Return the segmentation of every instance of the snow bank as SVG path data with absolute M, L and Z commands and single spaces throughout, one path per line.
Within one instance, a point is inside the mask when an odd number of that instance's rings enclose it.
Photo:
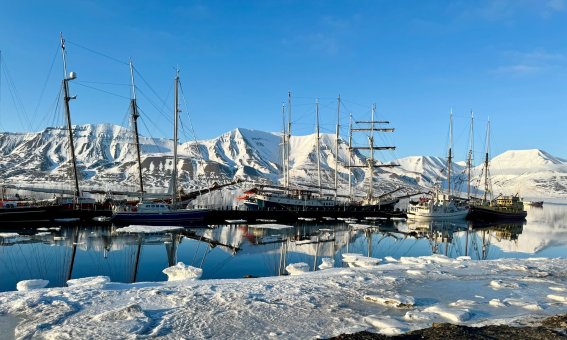
M 181 262 L 179 262 L 174 266 L 172 266 L 165 269 L 162 272 L 168 276 L 168 281 L 194 280 L 199 279 L 202 275 L 203 269 L 199 268 L 188 266 Z
M 0 319 L 5 317 L 20 320 L 16 330 L 16 338 L 243 338 L 249 339 L 284 338 L 326 338 L 362 330 L 391 335 L 428 327 L 434 323 L 449 322 L 472 326 L 506 323 L 511 325 L 540 320 L 545 316 L 564 313 L 567 302 L 567 259 L 507 259 L 492 261 L 453 260 L 438 256 L 423 256 L 410 261 L 406 258 L 367 268 L 332 268 L 311 273 L 306 263 L 296 263 L 285 267 L 289 272 L 302 275 L 244 279 L 210 280 L 184 280 L 172 284 L 167 282 L 124 284 L 110 282 L 105 276 L 70 280 L 67 287 L 0 293 Z M 191 267 L 179 264 L 167 269 L 173 276 L 186 278 L 192 271 Z M 356 261 L 361 254 L 345 254 L 344 258 Z M 541 272 L 555 273 L 542 279 Z M 507 283 L 519 282 L 519 289 Z M 420 272 L 410 276 L 407 272 Z
M 17 283 L 17 290 L 20 291 L 26 291 L 34 289 L 40 289 L 45 287 L 49 284 L 48 280 L 37 279 L 33 279 L 31 280 L 27 280 L 21 281 Z

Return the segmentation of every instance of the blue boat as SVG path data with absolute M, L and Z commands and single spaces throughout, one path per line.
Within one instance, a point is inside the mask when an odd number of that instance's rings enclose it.
M 112 216 L 111 220 L 114 224 L 129 225 L 133 224 L 154 225 L 178 225 L 180 226 L 196 224 L 203 222 L 208 213 L 208 209 L 180 209 L 176 210 L 171 208 L 170 204 L 159 202 L 147 202 L 139 202 L 134 208 L 129 211 L 121 211 L 117 212 Z

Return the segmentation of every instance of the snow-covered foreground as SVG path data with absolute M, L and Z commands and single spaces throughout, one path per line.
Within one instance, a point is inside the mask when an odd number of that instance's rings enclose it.
M 267 338 L 274 337 L 297 338 L 324 337 L 366 330 L 388 334 L 395 334 L 429 326 L 434 322 L 450 322 L 470 325 L 511 324 L 520 319 L 525 320 L 564 312 L 567 308 L 567 259 L 511 259 L 487 261 L 472 261 L 466 257 L 455 259 L 434 255 L 416 258 L 385 259 L 385 264 L 359 267 L 335 268 L 291 276 L 247 279 L 198 281 L 186 280 L 157 283 L 122 284 L 109 282 L 103 277 L 72 280 L 67 288 L 56 288 L 0 293 L 0 321 L 20 319 L 15 331 L 18 337 L 75 338 L 114 338 L 162 336 L 169 338 Z

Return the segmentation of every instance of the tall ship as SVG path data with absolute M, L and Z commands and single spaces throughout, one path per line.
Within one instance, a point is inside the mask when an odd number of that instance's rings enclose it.
M 524 205 L 521 199 L 518 195 L 500 195 L 493 199 L 489 198 L 491 191 L 491 184 L 489 168 L 490 132 L 490 122 L 488 122 L 486 136 L 486 146 L 485 159 L 483 167 L 484 179 L 484 193 L 482 199 L 472 198 L 470 202 L 468 219 L 476 221 L 492 222 L 493 221 L 521 221 L 525 219 L 528 212 L 524 209 Z
M 339 195 L 338 174 L 339 153 L 340 109 L 341 105 L 340 96 L 338 98 L 337 121 L 335 150 L 334 187 L 324 187 L 321 182 L 321 167 L 320 156 L 321 152 L 319 122 L 319 105 L 316 101 L 316 140 L 317 172 L 318 180 L 317 185 L 292 185 L 290 173 L 291 109 L 291 93 L 288 93 L 288 124 L 285 123 L 285 107 L 281 107 L 284 120 L 282 138 L 282 159 L 283 185 L 259 185 L 247 191 L 239 198 L 248 209 L 255 210 L 271 209 L 301 211 L 310 210 L 345 211 L 392 211 L 400 199 L 390 196 L 399 189 L 378 196 L 373 193 L 374 181 L 374 169 L 378 167 L 391 167 L 397 165 L 389 164 L 377 164 L 374 155 L 374 151 L 396 149 L 392 146 L 375 146 L 374 141 L 374 132 L 393 132 L 394 128 L 385 128 L 381 126 L 390 122 L 374 120 L 376 105 L 372 106 L 372 117 L 370 121 L 355 122 L 361 127 L 353 128 L 352 114 L 350 120 L 349 153 L 349 190 L 348 195 Z M 353 194 L 351 169 L 357 167 L 368 168 L 368 190 L 366 196 L 362 199 L 354 199 Z M 356 147 L 352 145 L 352 132 L 368 132 L 369 146 Z M 367 150 L 369 155 L 366 164 L 356 165 L 351 164 L 353 150 Z
M 130 61 L 130 70 L 132 86 L 131 113 L 134 131 L 138 169 L 140 200 L 135 206 L 121 205 L 114 207 L 114 213 L 111 219 L 112 223 L 121 224 L 167 225 L 186 225 L 203 221 L 209 211 L 205 209 L 178 209 L 177 170 L 177 156 L 178 134 L 179 108 L 178 96 L 179 80 L 179 72 L 178 69 L 174 81 L 174 127 L 173 150 L 173 163 L 171 181 L 172 194 L 170 203 L 163 201 L 144 200 L 144 189 L 142 172 L 140 146 L 139 141 L 137 123 L 137 119 L 139 116 L 135 93 L 133 66 Z

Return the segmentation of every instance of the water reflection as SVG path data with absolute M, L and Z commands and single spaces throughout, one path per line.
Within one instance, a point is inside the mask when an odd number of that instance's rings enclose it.
M 0 237 L 0 290 L 14 290 L 17 282 L 26 279 L 48 279 L 51 286 L 63 286 L 69 278 L 104 275 L 117 282 L 153 281 L 167 279 L 161 271 L 179 261 L 203 269 L 203 279 L 284 275 L 286 264 L 306 262 L 315 271 L 324 258 L 333 258 L 336 266 L 343 266 L 342 253 L 356 253 L 377 258 L 442 254 L 450 257 L 469 256 L 474 259 L 489 259 L 505 257 L 528 257 L 534 255 L 548 257 L 565 257 L 567 253 L 567 206 L 548 205 L 541 209 L 529 209 L 528 222 L 484 225 L 474 225 L 469 222 L 420 222 L 396 220 L 330 221 L 311 222 L 301 221 L 292 226 L 269 225 L 224 225 L 187 229 L 174 232 L 143 234 L 119 232 L 116 227 L 102 226 L 43 228 L 15 232 L 1 231 Z

